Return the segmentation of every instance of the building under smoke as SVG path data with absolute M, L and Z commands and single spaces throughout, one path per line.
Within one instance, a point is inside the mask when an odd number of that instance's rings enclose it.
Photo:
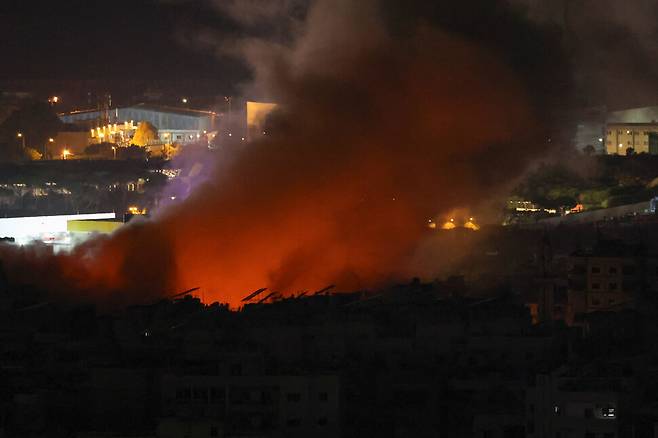
M 212 131 L 216 130 L 219 124 L 219 114 L 211 111 L 206 111 L 138 104 L 126 107 L 118 107 L 106 110 L 99 110 L 77 111 L 60 114 L 59 117 L 63 122 L 85 128 L 89 134 L 89 144 L 115 140 L 116 136 L 128 136 L 133 133 L 139 122 L 145 121 L 151 123 L 158 131 L 161 140 L 174 143 L 183 143 L 196 142 L 201 137 Z

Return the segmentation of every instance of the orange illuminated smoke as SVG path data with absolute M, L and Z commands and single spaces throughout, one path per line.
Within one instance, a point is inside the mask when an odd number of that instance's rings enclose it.
M 42 256 L 33 247 L 12 255 L 10 273 L 43 282 L 48 289 L 113 302 L 135 302 L 199 286 L 207 299 L 238 304 L 247 293 L 265 287 L 285 294 L 301 290 L 316 290 L 335 283 L 342 290 L 379 286 L 414 274 L 413 255 L 421 240 L 428 237 L 426 219 L 440 217 L 467 201 L 471 206 L 489 198 L 490 193 L 508 183 L 508 169 L 520 169 L 546 144 L 536 140 L 533 117 L 517 77 L 492 54 L 469 43 L 435 31 L 421 30 L 416 36 L 395 40 L 387 36 L 367 7 L 361 12 L 333 6 L 333 2 L 319 2 L 310 14 L 306 35 L 292 52 L 265 51 L 260 59 L 274 61 L 271 68 L 258 70 L 262 85 L 274 95 L 280 106 L 269 116 L 267 135 L 219 152 L 216 175 L 184 201 L 146 221 L 133 222 L 110 237 L 89 241 L 69 255 L 55 258 Z M 344 32 L 320 32 L 334 14 L 344 14 Z M 441 228 L 454 227 L 454 221 L 447 221 Z

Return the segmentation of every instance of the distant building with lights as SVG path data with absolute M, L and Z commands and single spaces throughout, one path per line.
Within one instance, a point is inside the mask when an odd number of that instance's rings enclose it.
M 65 149 L 75 156 L 83 153 L 86 147 L 90 144 L 91 139 L 88 129 L 69 124 L 64 126 L 64 129 L 58 132 L 56 136 L 51 139 L 54 141 L 48 141 L 45 146 L 47 152 L 46 157 L 53 159 L 61 158 Z
M 277 108 L 277 104 L 248 101 L 246 104 L 247 137 L 250 140 L 256 138 L 260 135 L 266 135 L 266 130 L 267 120 L 270 114 Z
M 640 153 L 658 154 L 658 123 L 607 123 L 606 134 L 606 153 L 610 155 L 627 155 L 627 152 Z
M 578 120 L 575 126 L 573 141 L 574 146 L 579 150 L 583 150 L 589 145 L 593 146 L 598 153 L 613 155 L 626 155 L 626 151 L 630 148 L 635 153 L 643 153 L 658 154 L 658 106 L 649 106 L 623 109 L 619 110 L 611 110 L 605 107 L 595 107 L 578 110 L 567 114 L 570 120 Z
M 182 144 L 196 142 L 202 137 L 217 129 L 219 116 L 216 112 L 158 106 L 143 104 L 139 104 L 131 106 L 114 108 L 107 110 L 98 110 L 76 111 L 60 114 L 59 117 L 62 122 L 85 128 L 89 134 L 89 143 L 113 142 L 118 143 L 127 143 L 140 122 L 148 121 L 157 128 L 161 142 Z

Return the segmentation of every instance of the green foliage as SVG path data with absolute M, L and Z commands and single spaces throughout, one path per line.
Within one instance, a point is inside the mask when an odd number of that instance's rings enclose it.
M 621 205 L 642 202 L 658 195 L 658 157 L 646 154 L 636 154 L 629 157 L 609 156 L 594 156 L 587 158 L 588 172 L 586 177 L 579 175 L 573 170 L 565 165 L 543 165 L 526 177 L 516 190 L 514 195 L 545 207 L 573 206 L 577 203 L 582 203 L 586 209 L 606 208 Z
M 605 188 L 597 188 L 595 189 L 585 190 L 581 192 L 578 198 L 580 202 L 588 209 L 595 208 L 603 208 L 606 206 L 605 204 L 609 196 L 609 189 Z
M 114 152 L 113 147 L 118 147 L 115 143 L 104 142 L 103 143 L 91 144 L 85 148 L 84 153 L 87 156 L 97 158 L 110 159 L 114 158 Z
M 145 160 L 149 157 L 145 148 L 132 145 L 134 146 L 118 148 L 117 153 L 117 158 L 124 160 Z

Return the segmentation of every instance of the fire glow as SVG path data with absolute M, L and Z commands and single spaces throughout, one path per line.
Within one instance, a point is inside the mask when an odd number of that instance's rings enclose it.
M 343 28 L 341 33 L 315 33 L 333 3 L 320 2 L 308 19 L 308 32 L 292 51 L 281 53 L 270 63 L 266 84 L 281 105 L 273 117 L 271 132 L 241 149 L 228 168 L 223 167 L 187 198 L 149 221 L 137 221 L 108 238 L 100 238 L 81 245 L 67 256 L 40 256 L 38 248 L 24 248 L 3 257 L 14 280 L 33 279 L 59 294 L 72 294 L 109 302 L 138 302 L 170 292 L 199 286 L 207 299 L 237 304 L 246 293 L 264 287 L 288 293 L 303 289 L 316 290 L 331 284 L 347 289 L 377 286 L 414 273 L 409 260 L 426 232 L 427 217 L 436 217 L 467 202 L 474 205 L 508 182 L 507 169 L 522 168 L 537 151 L 533 116 L 515 74 L 486 50 L 437 31 L 423 30 L 403 40 L 391 40 L 379 27 L 368 34 L 379 35 L 375 40 L 345 39 L 351 32 L 364 32 L 356 26 Z M 354 14 L 354 10 L 338 10 L 332 14 Z M 366 7 L 361 13 L 373 15 Z

